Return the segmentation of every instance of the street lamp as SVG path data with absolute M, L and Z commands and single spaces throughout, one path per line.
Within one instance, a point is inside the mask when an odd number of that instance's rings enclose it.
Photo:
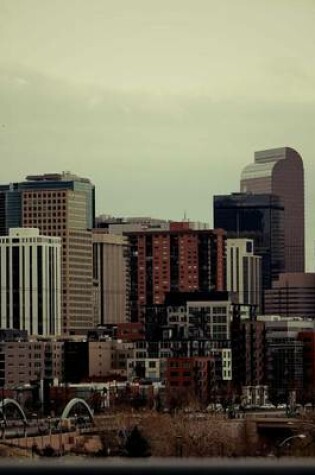
M 37 432 L 39 432 L 39 414 L 37 413 L 32 413 L 32 418 L 35 419 L 36 419 L 37 427 Z
M 47 418 L 48 422 L 49 432 L 50 435 L 51 433 L 51 418 L 49 415 Z
M 2 431 L 2 438 L 5 439 L 5 433 L 6 423 L 5 419 L 1 419 L 3 420 L 0 420 L 0 424 Z
M 52 417 L 48 416 L 48 420 L 49 432 L 49 442 L 51 445 L 51 418 Z

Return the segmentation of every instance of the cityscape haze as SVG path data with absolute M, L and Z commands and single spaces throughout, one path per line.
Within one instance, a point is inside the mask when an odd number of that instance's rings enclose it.
M 315 62 L 313 58 L 315 7 L 311 1 L 193 0 L 90 0 L 0 0 L 0 258 L 0 456 L 5 443 L 32 456 L 79 454 L 131 456 L 279 456 L 284 451 L 312 456 L 315 452 L 315 178 L 313 126 L 315 115 Z M 307 433 L 305 422 L 313 426 Z
M 239 171 L 252 161 L 254 151 L 286 145 L 295 148 L 303 157 L 306 185 L 306 270 L 314 271 L 315 195 L 312 184 L 315 174 L 313 154 L 314 92 L 313 88 L 315 69 L 312 47 L 315 34 L 313 27 L 315 12 L 313 2 L 306 0 L 297 3 L 289 0 L 269 3 L 249 0 L 215 2 L 210 0 L 176 0 L 154 3 L 141 0 L 115 2 L 111 0 L 28 1 L 0 0 L 0 98 L 2 105 L 0 119 L 0 150 L 3 166 L 1 182 L 20 181 L 30 173 L 72 170 L 81 176 L 89 176 L 98 190 L 97 213 L 126 216 L 144 216 L 181 220 L 185 213 L 190 220 L 212 222 L 211 196 L 239 190 Z

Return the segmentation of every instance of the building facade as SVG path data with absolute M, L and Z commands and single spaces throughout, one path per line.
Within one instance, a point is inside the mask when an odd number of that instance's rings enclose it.
M 180 229 L 186 229 L 203 230 L 209 229 L 209 223 L 186 221 L 176 222 L 165 220 L 148 217 L 116 217 L 105 215 L 96 216 L 96 228 L 100 228 L 106 231 L 110 234 L 116 234 L 120 235 L 132 232 L 141 232 L 152 231 L 156 232 L 174 230 L 175 228 Z
M 315 403 L 315 329 L 311 329 L 311 330 L 299 332 L 297 336 L 298 341 L 302 341 L 303 345 L 303 403 Z
M 315 319 L 315 273 L 284 273 L 279 275 L 279 279 L 274 282 L 273 283 L 272 289 L 265 291 L 265 314 L 278 315 L 285 317 L 306 317 Z
M 79 177 L 68 172 L 64 172 L 61 174 L 48 174 L 32 176 L 28 176 L 24 182 L 0 186 L 0 228 L 5 236 L 8 232 L 8 228 L 12 223 L 16 227 L 34 227 L 39 228 L 41 234 L 49 236 L 59 236 L 62 241 L 62 333 L 81 332 L 94 325 L 92 237 L 91 230 L 94 226 L 95 208 L 95 188 L 88 179 Z
M 233 319 L 231 327 L 232 360 L 233 364 L 233 386 L 236 392 L 240 394 L 244 387 L 262 388 L 266 381 L 265 364 L 265 327 L 264 323 L 253 318 L 243 320 L 237 317 Z
M 285 272 L 304 272 L 305 262 L 305 253 L 304 249 L 305 243 L 304 191 L 304 171 L 302 159 L 298 152 L 289 147 L 279 148 L 255 152 L 254 163 L 247 166 L 243 169 L 241 176 L 241 192 L 266 193 L 278 195 L 284 208 L 284 220 Z
M 262 284 L 261 257 L 254 255 L 254 244 L 253 240 L 245 239 L 227 239 L 226 250 L 227 291 L 234 292 L 238 295 L 238 300 L 240 304 L 247 304 L 256 306 L 258 312 L 261 309 L 262 303 Z
M 196 403 L 196 400 L 203 405 L 207 405 L 212 400 L 215 393 L 215 366 L 214 359 L 210 357 L 182 357 L 178 358 L 170 358 L 166 360 L 165 377 L 165 383 L 169 405 L 177 405 L 178 407 L 182 404 Z
M 101 215 L 96 217 L 96 228 L 106 230 L 110 234 L 123 235 L 121 234 L 132 232 L 144 232 L 148 230 L 155 231 L 165 230 L 169 230 L 170 225 L 169 221 L 157 219 L 149 217 L 116 217 L 105 215 Z
M 188 292 L 218 290 L 225 290 L 225 233 L 221 230 L 202 230 L 181 229 L 168 231 L 154 232 L 128 233 L 130 245 L 130 267 L 131 289 L 130 295 L 131 305 L 131 321 L 137 321 L 141 314 L 141 307 L 145 305 L 163 304 L 166 292 L 173 291 Z
M 1 270 L 0 275 L 1 281 L 0 302 L 1 328 L 25 330 L 30 334 L 37 335 L 57 335 L 61 333 L 61 238 L 40 235 L 38 229 L 28 228 L 14 228 L 9 230 L 9 236 L 0 237 L 0 260 Z
M 130 320 L 129 291 L 130 293 L 129 262 L 129 245 L 126 237 L 102 233 L 101 230 L 93 230 L 93 274 L 95 285 L 95 298 L 97 303 L 96 307 L 99 312 L 95 322 L 102 325 L 110 323 L 111 324 L 123 323 Z
M 158 358 L 142 358 L 144 359 L 137 358 L 127 360 L 127 381 L 140 380 L 146 380 L 154 382 L 162 381 L 164 379 L 165 365 L 166 363 L 164 359 Z
M 269 387 L 269 395 L 271 402 L 288 402 L 290 397 L 290 393 L 294 392 L 298 400 L 301 400 L 304 388 L 304 364 L 303 360 L 304 346 L 303 341 L 297 337 L 302 332 L 314 330 L 314 320 L 295 317 L 285 318 L 274 315 L 269 316 L 259 316 L 258 321 L 264 322 L 265 326 L 266 358 L 266 382 Z
M 271 288 L 273 279 L 274 281 L 284 269 L 284 208 L 277 196 L 266 194 L 238 193 L 233 193 L 229 195 L 214 196 L 214 224 L 215 228 L 223 228 L 227 233 L 227 237 L 233 239 L 238 238 L 245 238 L 254 240 L 254 254 L 262 257 L 262 288 L 267 289 Z
M 39 341 L 30 339 L 25 341 L 14 341 L 0 342 L 0 387 L 13 387 L 17 386 L 28 385 L 35 381 L 39 382 L 45 379 L 51 382 L 56 381 L 63 382 L 63 343 L 51 340 L 47 341 Z
M 145 319 L 147 354 L 153 358 L 202 358 L 207 357 L 212 359 L 214 367 L 214 373 L 216 384 L 216 389 L 218 396 L 223 387 L 232 380 L 231 324 L 233 312 L 233 305 L 227 292 L 176 292 L 166 294 L 165 305 L 149 306 L 145 307 Z

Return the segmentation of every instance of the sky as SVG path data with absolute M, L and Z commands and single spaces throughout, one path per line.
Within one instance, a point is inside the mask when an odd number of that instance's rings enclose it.
M 253 161 L 255 151 L 288 145 L 300 153 L 304 161 L 306 196 L 307 271 L 314 271 L 315 211 L 315 138 L 314 134 L 315 116 L 315 0 L 0 0 L 0 183 L 19 181 L 29 174 L 69 171 L 90 178 L 96 187 L 96 213 L 117 216 L 146 216 L 176 220 L 187 219 L 213 224 L 212 196 L 239 191 L 241 169 Z

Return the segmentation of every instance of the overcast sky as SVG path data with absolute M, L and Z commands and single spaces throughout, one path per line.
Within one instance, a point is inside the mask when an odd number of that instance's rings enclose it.
M 0 0 L 0 135 L 1 183 L 21 180 L 28 174 L 68 170 L 91 179 L 96 185 L 97 213 L 125 216 L 148 216 L 171 219 L 182 219 L 185 213 L 189 219 L 212 223 L 212 195 L 238 191 L 242 167 L 253 161 L 254 151 L 281 146 L 292 146 L 303 156 L 305 171 L 308 270 L 314 270 L 315 211 L 315 127 L 315 0 Z

